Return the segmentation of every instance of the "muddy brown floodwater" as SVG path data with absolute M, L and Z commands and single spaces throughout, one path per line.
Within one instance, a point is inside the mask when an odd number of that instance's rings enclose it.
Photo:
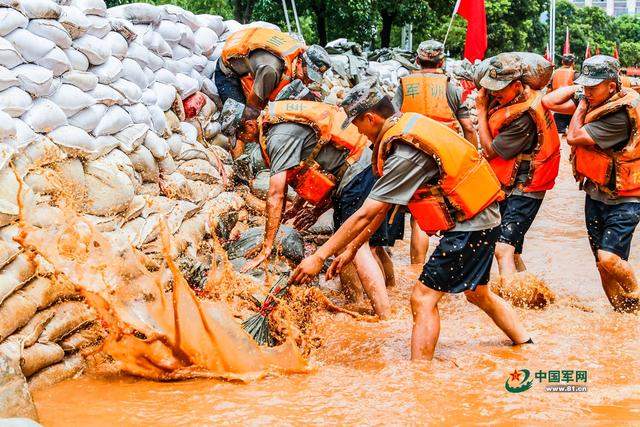
M 341 424 L 516 423 L 532 424 L 594 421 L 611 425 L 640 425 L 640 318 L 634 315 L 614 313 L 604 295 L 589 248 L 583 218 L 584 193 L 577 191 L 565 153 L 558 185 L 547 196 L 526 241 L 524 258 L 530 271 L 544 278 L 557 295 L 555 304 L 543 311 L 517 309 L 537 344 L 515 349 L 486 316 L 460 296 L 447 297 L 441 307 L 442 329 L 435 360 L 430 363 L 415 364 L 408 362 L 411 319 L 408 303 L 410 290 L 418 273 L 408 266 L 408 246 L 402 241 L 393 251 L 399 280 L 396 288 L 390 290 L 394 311 L 391 320 L 379 323 L 358 322 L 344 315 L 325 315 L 323 327 L 324 345 L 311 356 L 315 370 L 308 374 L 271 376 L 248 384 L 209 380 L 161 383 L 126 377 L 110 378 L 87 377 L 62 383 L 33 395 L 44 426 L 90 425 L 94 426 L 133 425 L 176 426 L 230 424 Z M 535 379 L 531 389 L 517 394 L 506 392 L 505 383 L 511 372 L 528 368 L 532 375 L 539 371 L 587 371 L 587 381 L 576 384 L 587 387 L 587 391 L 578 393 L 554 393 L 545 391 L 545 386 L 556 384 Z M 631 263 L 639 267 L 638 240 L 633 243 Z

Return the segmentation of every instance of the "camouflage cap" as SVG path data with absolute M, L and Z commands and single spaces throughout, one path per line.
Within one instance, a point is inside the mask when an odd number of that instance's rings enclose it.
M 344 110 L 347 115 L 347 117 L 342 125 L 342 129 L 346 129 L 352 121 L 361 114 L 367 111 L 376 105 L 387 96 L 383 90 L 378 85 L 375 79 L 369 79 L 351 88 L 340 105 Z
M 417 54 L 419 59 L 427 61 L 441 60 L 445 58 L 444 50 L 444 46 L 441 42 L 434 40 L 428 40 L 420 43 L 420 44 L 417 50 Z
M 222 134 L 229 136 L 235 135 L 236 132 L 242 120 L 243 114 L 245 109 L 245 105 L 230 98 L 224 103 L 220 116 L 221 130 Z
M 484 76 L 480 81 L 480 85 L 485 88 L 492 91 L 497 91 L 504 88 L 514 81 L 520 79 L 523 74 L 523 70 L 521 58 L 517 55 L 513 53 L 502 53 L 491 58 L 486 72 Z
M 565 53 L 562 57 L 562 62 L 571 62 L 571 63 L 575 62 L 575 55 L 570 53 L 566 54 Z
M 618 60 L 612 57 L 605 55 L 597 55 L 587 59 L 583 62 L 580 76 L 576 79 L 575 84 L 589 87 L 590 86 L 594 86 L 607 80 L 614 80 L 619 78 L 620 64 Z
M 303 56 L 307 70 L 307 74 L 310 79 L 315 82 L 321 82 L 326 71 L 331 68 L 331 58 L 325 49 L 318 45 L 312 45 L 304 52 Z

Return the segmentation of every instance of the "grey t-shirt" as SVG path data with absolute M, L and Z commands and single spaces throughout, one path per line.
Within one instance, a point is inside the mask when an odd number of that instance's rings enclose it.
M 624 148 L 630 139 L 631 125 L 629 117 L 624 109 L 607 115 L 591 123 L 584 125 L 584 129 L 594 141 L 599 148 L 618 151 Z M 610 205 L 633 202 L 640 202 L 640 197 L 613 197 L 607 193 L 599 190 L 595 184 L 588 180 L 585 184 L 584 189 L 592 199 Z
M 284 69 L 284 64 L 282 59 L 268 51 L 259 49 L 251 52 L 248 56 L 248 62 L 240 58 L 234 58 L 229 61 L 229 67 L 233 72 L 239 76 L 243 76 L 249 73 L 254 77 L 254 82 L 253 91 L 261 100 L 266 101 L 270 95 L 280 82 Z
M 368 197 L 381 202 L 406 206 L 418 188 L 428 183 L 439 175 L 440 171 L 433 157 L 407 144 L 397 143 L 395 148 L 389 155 L 385 162 L 383 174 L 375 183 Z M 467 221 L 457 223 L 451 231 L 476 231 L 488 229 L 498 226 L 501 220 L 498 204 L 494 203 L 474 217 Z
M 283 122 L 270 127 L 267 133 L 266 150 L 271 163 L 270 171 L 272 175 L 297 167 L 300 163 L 310 155 L 317 143 L 317 136 L 311 127 L 297 123 Z M 328 143 L 319 153 L 316 160 L 322 169 L 336 175 L 343 166 L 348 155 L 347 150 L 341 150 Z M 371 150 L 366 148 L 359 160 L 347 169 L 339 186 L 340 189 L 366 167 L 371 165 Z
M 449 81 L 447 87 L 446 96 L 448 105 L 458 119 L 464 119 L 470 117 L 468 108 L 462 103 L 462 89 Z M 400 110 L 403 102 L 403 95 L 402 86 L 401 83 L 398 87 L 394 96 L 393 103 L 397 110 Z
M 510 160 L 520 154 L 530 152 L 534 147 L 537 142 L 537 129 L 534 121 L 530 114 L 524 114 L 499 131 L 501 132 L 493 139 L 492 148 L 498 156 L 506 160 Z M 515 184 L 523 183 L 527 180 L 530 167 L 530 161 L 522 161 L 516 176 Z M 509 192 L 509 195 L 520 195 L 541 200 L 545 195 L 545 191 L 537 192 L 524 192 L 516 187 Z

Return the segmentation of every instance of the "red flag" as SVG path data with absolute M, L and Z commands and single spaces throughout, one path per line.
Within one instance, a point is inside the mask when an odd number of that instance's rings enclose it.
M 613 56 L 615 59 L 619 59 L 619 52 L 617 44 L 614 47 Z
M 468 21 L 466 37 L 464 57 L 473 62 L 477 59 L 483 59 L 487 48 L 487 30 L 485 4 L 485 0 L 458 0 L 454 9 L 454 14 L 456 13 Z
M 585 59 L 589 58 L 590 56 L 591 58 L 591 53 L 589 43 L 588 41 L 586 48 L 585 55 Z
M 563 51 L 563 55 L 566 55 L 571 53 L 570 44 L 570 35 L 568 27 L 566 27 L 566 33 L 564 46 Z
M 595 53 L 596 55 L 600 55 L 601 53 L 599 46 L 596 46 Z

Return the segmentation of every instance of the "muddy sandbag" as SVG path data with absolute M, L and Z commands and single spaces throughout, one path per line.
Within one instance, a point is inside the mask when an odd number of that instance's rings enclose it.
M 211 184 L 215 184 L 221 181 L 221 176 L 219 171 L 206 160 L 198 159 L 194 159 L 183 162 L 178 168 L 178 171 L 184 176 L 189 179 L 202 181 Z
M 0 418 L 20 417 L 24 417 L 37 420 L 37 416 L 36 409 L 31 397 L 26 380 L 20 368 L 20 356 L 22 344 L 17 340 L 3 343 L 0 350 Z
M 0 143 L 5 141 L 9 143 L 15 139 L 17 134 L 17 130 L 12 118 L 7 114 L 0 110 Z
M 296 230 L 287 226 L 281 225 L 276 237 L 276 244 L 277 252 L 294 263 L 300 263 L 304 257 L 304 245 L 302 235 Z M 245 258 L 250 251 L 262 245 L 264 238 L 264 227 L 254 227 L 242 233 L 238 240 L 227 245 L 226 249 L 230 259 Z
M 76 39 L 86 34 L 88 28 L 90 23 L 86 16 L 81 11 L 74 7 L 61 5 L 62 11 L 58 21 L 66 30 L 72 39 Z
M 16 257 L 22 251 L 18 243 L 13 241 L 5 241 L 0 238 L 0 270 L 4 267 Z
M 64 359 L 65 352 L 58 344 L 52 343 L 35 343 L 34 345 L 27 347 L 23 350 L 20 365 L 24 376 L 28 378 L 37 372 Z
M 143 143 L 148 135 L 153 133 L 149 131 L 149 127 L 144 124 L 131 124 L 116 134 L 115 137 L 118 141 L 120 150 L 127 154 L 132 152 Z
M 54 317 L 55 313 L 54 309 L 48 309 L 36 313 L 25 326 L 20 329 L 14 336 L 22 341 L 25 347 L 30 346 L 37 342 L 39 337 L 50 320 Z
M 159 168 L 152 154 L 144 145 L 141 145 L 128 155 L 134 168 L 141 176 L 144 182 L 158 182 L 159 178 Z
M 543 280 L 530 273 L 525 271 L 514 275 L 508 278 L 499 276 L 498 278 L 490 283 L 491 290 L 504 299 L 510 302 L 517 307 L 537 309 L 541 309 L 546 307 L 555 301 L 555 295 Z
M 536 90 L 540 90 L 547 86 L 553 73 L 554 65 L 548 61 L 541 55 L 529 52 L 511 52 L 501 54 L 484 60 L 477 64 L 472 65 L 468 63 L 462 65 L 462 70 L 456 73 L 460 77 L 468 79 L 470 76 L 477 87 L 480 88 L 480 81 L 485 75 L 488 70 L 489 64 L 494 58 L 499 59 L 500 55 L 516 55 L 520 60 L 522 64 L 523 76 L 523 82 Z
M 94 345 L 103 339 L 106 335 L 103 327 L 98 322 L 94 322 L 86 327 L 77 331 L 60 341 L 59 344 L 66 353 L 72 353 Z
M 36 268 L 27 255 L 23 253 L 17 256 L 14 260 L 3 268 L 0 272 L 0 304 L 4 302 L 13 293 L 20 288 L 34 276 L 36 271 Z
M 44 343 L 51 342 L 56 342 L 62 338 L 72 333 L 77 329 L 95 320 L 95 315 L 84 302 L 76 301 L 68 301 L 60 303 L 53 307 L 55 314 L 53 319 L 51 319 L 38 339 L 38 342 Z
M 45 388 L 65 380 L 73 378 L 82 373 L 85 366 L 84 358 L 79 354 L 77 354 L 66 358 L 62 361 L 46 368 L 35 374 L 29 379 L 28 384 L 30 392 Z
M 127 209 L 134 196 L 134 187 L 132 181 L 126 173 L 120 170 L 114 170 L 113 166 L 103 158 L 85 163 L 85 173 L 87 196 L 86 212 L 95 215 L 114 215 L 124 211 Z
M 75 288 L 68 282 L 62 282 L 58 280 L 50 280 L 44 277 L 37 277 L 31 281 L 4 301 L 0 307 L 0 342 L 16 330 L 27 324 L 37 311 L 47 307 L 59 299 L 66 298 L 75 295 Z

